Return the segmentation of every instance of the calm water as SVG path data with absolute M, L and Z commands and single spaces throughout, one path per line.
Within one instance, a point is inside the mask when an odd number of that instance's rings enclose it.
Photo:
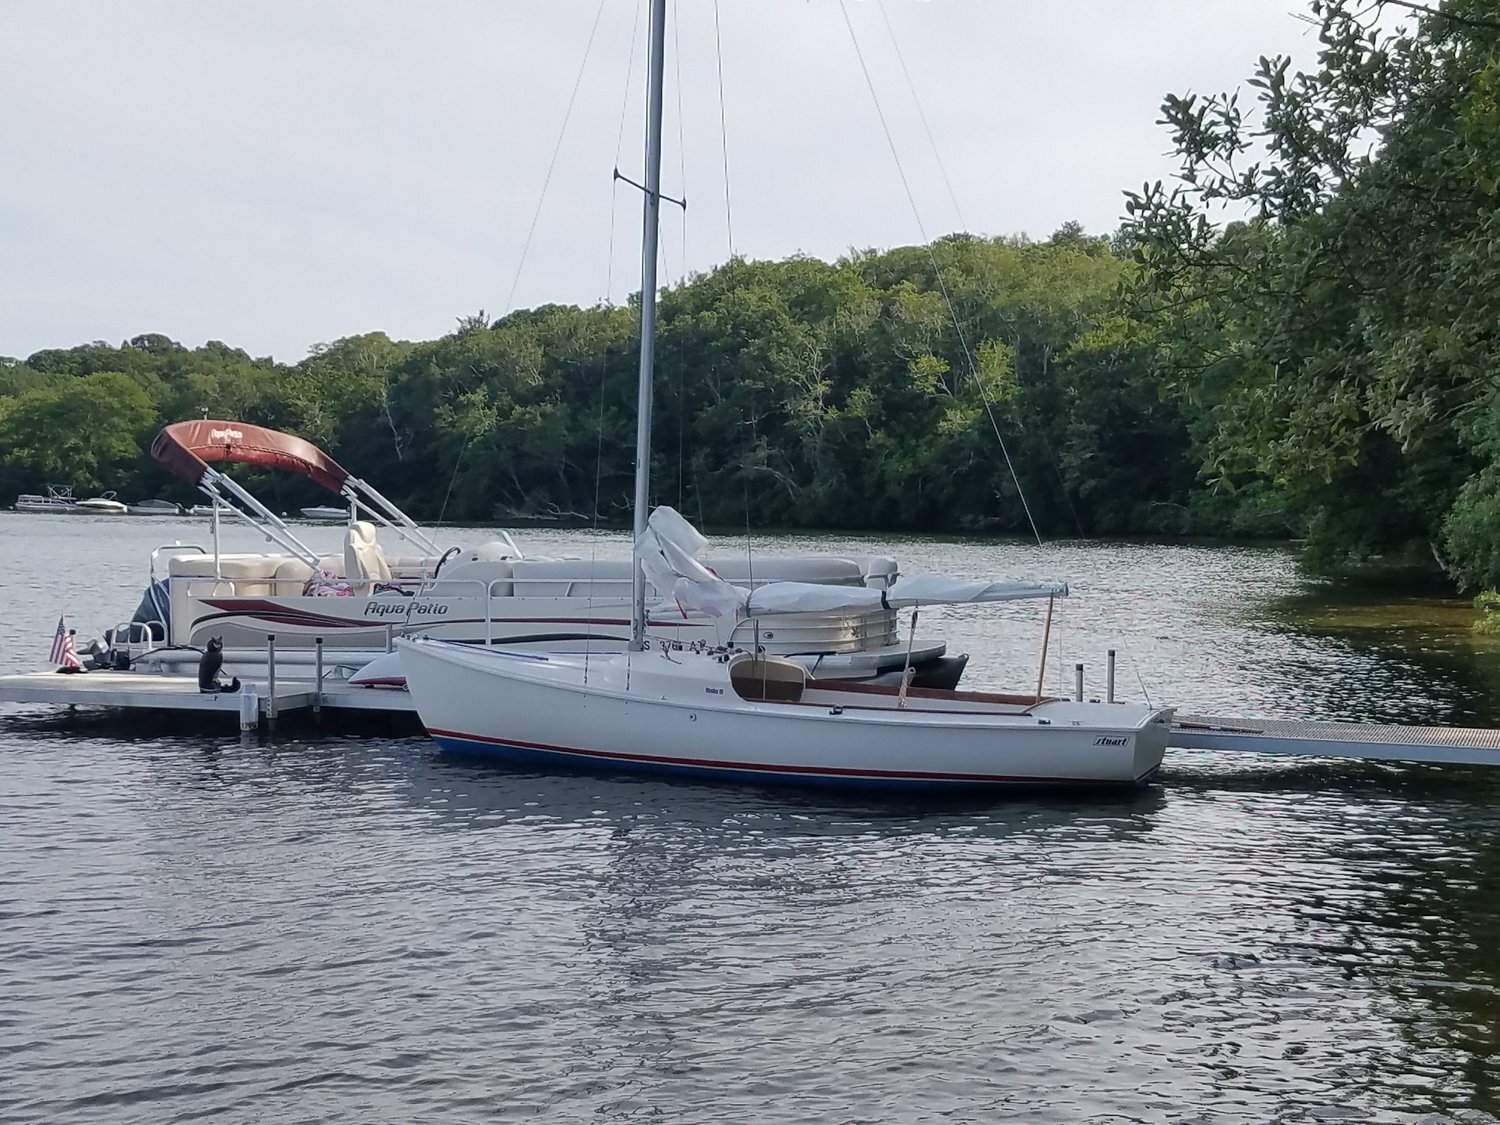
M 585 1121 L 1484 1122 L 1500 1121 L 1500 949 L 1500 778 L 1469 770 L 1171 757 L 1161 785 L 1128 798 L 907 808 L 738 789 L 503 772 L 445 761 L 421 738 L 371 725 L 360 737 L 295 735 L 244 746 L 231 728 L 147 729 L 10 707 L 0 726 L 0 1122 L 310 1121 L 315 1122 Z M 891 550 L 908 569 L 1072 579 L 1075 591 L 1054 624 L 1053 689 L 1070 686 L 1075 659 L 1101 690 L 1104 649 L 1120 650 L 1120 692 L 1218 713 L 1500 724 L 1500 654 L 1474 646 L 1461 605 L 1417 599 L 1377 606 L 1301 581 L 1280 549 L 808 539 L 761 540 L 758 549 Z M 154 544 L 204 538 L 201 524 L 0 514 L 0 671 L 38 667 L 62 610 L 89 636 L 133 610 Z M 923 624 L 972 654 L 970 683 L 1034 686 L 1041 621 L 1035 607 L 924 613 Z M 624 552 L 624 540 L 528 532 L 521 541 L 540 552 Z M 331 547 L 336 529 L 308 532 Z

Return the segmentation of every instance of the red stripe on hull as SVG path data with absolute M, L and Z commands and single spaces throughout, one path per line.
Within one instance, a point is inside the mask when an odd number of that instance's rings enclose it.
M 464 619 L 418 616 L 412 620 L 401 614 L 354 618 L 330 616 L 257 598 L 203 598 L 204 603 L 218 610 L 271 620 L 284 624 L 300 623 L 365 628 L 382 628 L 387 624 L 402 624 L 434 626 L 464 624 L 482 624 L 487 620 L 494 624 L 533 624 L 540 625 L 563 624 L 629 626 L 629 619 L 611 619 L 568 617 L 499 617 Z M 714 628 L 713 622 L 681 621 L 674 619 L 648 621 L 650 627 L 677 628 Z M 392 601 L 384 604 L 400 605 Z
M 503 739 L 427 727 L 431 736 L 522 749 L 571 755 L 596 760 L 771 774 L 944 782 L 976 782 L 1010 784 L 1070 785 L 1085 784 L 1078 779 L 987 774 L 962 774 L 899 770 L 881 770 L 736 762 L 599 751 L 512 739 Z

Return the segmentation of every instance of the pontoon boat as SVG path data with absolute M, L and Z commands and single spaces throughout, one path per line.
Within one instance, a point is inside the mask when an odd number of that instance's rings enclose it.
M 308 660 L 318 639 L 329 658 L 347 667 L 390 650 L 396 636 L 417 635 L 545 653 L 603 653 L 623 651 L 630 637 L 632 560 L 527 556 L 504 530 L 483 545 L 443 547 L 390 501 L 309 442 L 291 435 L 234 421 L 194 420 L 166 426 L 152 445 L 153 458 L 209 497 L 214 521 L 210 545 L 160 547 L 153 555 L 149 588 L 132 622 L 112 630 L 112 646 L 140 668 L 188 663 L 209 637 L 222 637 L 229 665 L 263 660 L 271 635 L 283 659 Z M 821 678 L 874 679 L 915 667 L 917 685 L 952 686 L 962 674 L 966 656 L 949 657 L 943 641 L 901 635 L 894 610 L 880 608 L 728 621 L 680 608 L 661 590 L 651 600 L 649 635 L 659 641 L 759 644 L 767 653 L 801 660 Z M 349 506 L 342 553 L 326 556 L 310 548 L 283 520 L 216 466 L 225 461 L 298 472 L 340 496 Z M 704 563 L 728 581 L 750 588 L 778 580 L 884 589 L 897 579 L 897 562 L 881 556 L 810 556 L 705 557 Z M 218 545 L 218 525 L 224 517 L 244 520 L 281 548 L 267 553 L 225 553 Z

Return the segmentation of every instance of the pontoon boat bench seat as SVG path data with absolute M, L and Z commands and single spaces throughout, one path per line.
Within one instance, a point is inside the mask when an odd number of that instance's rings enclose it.
M 345 576 L 356 593 L 367 593 L 372 582 L 389 581 L 392 577 L 392 572 L 376 539 L 376 528 L 371 522 L 358 521 L 350 525 L 346 537 L 344 552 Z
M 287 561 L 284 555 L 221 555 L 217 560 L 211 555 L 174 555 L 168 559 L 168 574 L 176 583 L 184 580 L 190 595 L 196 597 L 220 595 L 249 596 L 265 596 L 273 593 L 272 580 L 276 577 L 279 567 Z

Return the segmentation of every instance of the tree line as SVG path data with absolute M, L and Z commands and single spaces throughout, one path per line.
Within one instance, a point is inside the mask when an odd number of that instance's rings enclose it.
M 1176 182 L 1127 194 L 1127 222 L 1107 239 L 1068 223 L 1045 241 L 952 234 L 929 245 L 773 262 L 736 259 L 660 294 L 653 474 L 655 495 L 705 526 L 1021 532 L 1046 535 L 1258 536 L 1302 539 L 1308 565 L 1329 570 L 1380 562 L 1442 571 L 1467 588 L 1500 583 L 1500 417 L 1494 364 L 1500 320 L 1500 26 L 1481 0 L 1448 0 L 1431 8 L 1317 0 L 1310 13 L 1320 32 L 1316 67 L 1298 73 L 1286 59 L 1263 59 L 1248 82 L 1254 96 L 1168 96 L 1162 114 L 1182 163 Z M 437 341 L 397 342 L 378 332 L 322 344 L 297 364 L 280 363 L 216 342 L 190 349 L 157 334 L 0 360 L 0 487 L 13 494 L 49 481 L 185 499 L 143 453 L 161 424 L 206 414 L 268 425 L 306 436 L 421 518 L 627 520 L 633 470 L 636 308 L 549 305 L 500 317 L 470 316 Z M 312 502 L 306 482 L 269 478 L 253 483 L 287 506 Z
M 1196 481 L 1197 451 L 1182 405 L 1160 396 L 1144 353 L 1120 324 L 1116 291 L 1130 264 L 1106 242 L 1069 225 L 1045 243 L 951 235 L 932 246 L 853 254 L 833 264 L 803 257 L 773 263 L 737 260 L 663 291 L 660 300 L 653 469 L 655 496 L 707 525 L 922 530 L 1027 529 L 1023 494 L 1042 534 L 1286 532 L 1284 525 L 1241 524 Z M 205 414 L 267 425 L 303 435 L 416 514 L 475 521 L 523 517 L 628 520 L 633 473 L 638 331 L 636 308 L 545 306 L 501 318 L 468 317 L 442 339 L 410 344 L 375 333 L 323 344 L 297 364 L 282 364 L 214 342 L 192 349 L 159 335 L 40 352 L 0 368 L 0 487 L 16 490 L 54 479 L 130 493 L 180 495 L 142 453 L 161 424 Z M 289 501 L 309 496 L 296 481 L 265 481 Z

